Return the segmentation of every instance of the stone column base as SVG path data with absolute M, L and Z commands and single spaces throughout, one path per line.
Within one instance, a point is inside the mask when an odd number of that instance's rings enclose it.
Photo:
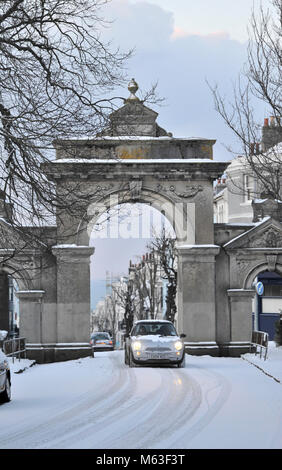
M 223 343 L 220 343 L 219 346 L 220 356 L 225 357 L 239 357 L 243 354 L 249 353 L 253 350 L 250 342 L 227 342 Z
M 219 348 L 216 342 L 185 342 L 185 351 L 187 354 L 199 356 L 205 355 L 209 355 L 215 357 L 219 356 Z
M 224 343 L 208 342 L 199 342 L 195 343 L 191 342 L 185 342 L 185 351 L 187 354 L 194 355 L 198 356 L 207 355 L 215 357 L 239 357 L 243 354 L 254 352 L 250 342 L 228 342 Z
M 87 343 L 64 343 L 42 344 L 38 344 L 26 343 L 26 357 L 35 361 L 40 364 L 44 363 L 48 363 L 64 361 L 77 359 L 85 357 L 93 357 L 93 351 L 91 346 Z

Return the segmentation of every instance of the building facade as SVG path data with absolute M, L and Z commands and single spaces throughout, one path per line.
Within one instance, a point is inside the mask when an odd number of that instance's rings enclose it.
M 241 156 L 232 160 L 226 171 L 225 177 L 218 179 L 214 192 L 214 220 L 219 227 L 233 228 L 237 226 L 248 233 L 254 233 L 254 229 L 267 219 L 272 219 L 276 224 L 282 223 L 282 201 L 268 194 L 263 185 L 263 179 L 259 179 L 257 175 L 251 168 L 246 157 Z M 253 287 L 259 282 L 263 283 L 264 291 L 261 296 L 256 291 L 252 303 L 253 328 L 257 330 L 266 331 L 269 335 L 270 340 L 274 340 L 275 324 L 282 312 L 282 281 L 281 272 L 275 269 L 278 252 L 266 259 L 274 259 L 273 263 L 267 263 L 253 280 Z M 262 131 L 262 142 L 252 147 L 253 160 L 259 167 L 260 163 L 262 175 L 268 165 L 282 165 L 282 128 L 279 120 L 271 119 L 265 119 Z M 269 230 L 265 242 L 268 249 L 280 246 L 275 231 Z M 242 270 L 245 263 L 242 258 L 241 264 Z M 257 240 L 257 248 L 261 241 Z M 232 246 L 231 241 L 227 246 Z

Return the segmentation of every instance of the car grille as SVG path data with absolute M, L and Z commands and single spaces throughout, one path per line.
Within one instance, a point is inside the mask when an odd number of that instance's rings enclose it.
M 144 350 L 147 352 L 170 352 L 171 350 L 170 348 L 166 347 L 161 347 L 157 346 L 159 347 L 148 347 Z

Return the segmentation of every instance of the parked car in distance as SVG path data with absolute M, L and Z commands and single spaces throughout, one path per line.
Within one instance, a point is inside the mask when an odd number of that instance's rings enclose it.
M 112 350 L 114 349 L 113 344 L 112 338 L 111 338 L 109 333 L 107 332 L 94 332 L 96 333 L 92 333 L 90 343 L 92 346 L 94 351 L 101 351 Z
M 126 338 L 125 347 L 125 363 L 131 367 L 140 364 L 140 365 L 151 364 L 174 364 L 180 367 L 185 367 L 185 348 L 182 340 L 186 335 L 182 334 L 178 335 L 172 322 L 164 320 L 140 320 L 135 323 L 128 338 Z
M 10 402 L 11 398 L 11 376 L 9 364 L 8 359 L 3 352 L 1 348 L 0 349 L 0 403 Z M 0 341 L 4 341 L 6 334 L 5 336 L 4 331 L 0 331 Z

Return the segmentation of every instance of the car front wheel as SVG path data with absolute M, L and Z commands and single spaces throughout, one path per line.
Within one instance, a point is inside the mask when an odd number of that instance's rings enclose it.
M 128 357 L 126 348 L 125 347 L 124 361 L 127 366 L 128 364 Z
M 185 368 L 185 353 L 184 356 L 181 362 L 178 363 L 178 368 Z
M 128 364 L 130 368 L 135 367 L 135 364 L 133 360 L 133 355 L 131 351 L 129 353 L 129 359 Z
M 8 377 L 6 377 L 5 385 L 5 389 L 0 395 L 0 402 L 2 403 L 9 402 L 11 399 L 11 388 L 10 381 Z

